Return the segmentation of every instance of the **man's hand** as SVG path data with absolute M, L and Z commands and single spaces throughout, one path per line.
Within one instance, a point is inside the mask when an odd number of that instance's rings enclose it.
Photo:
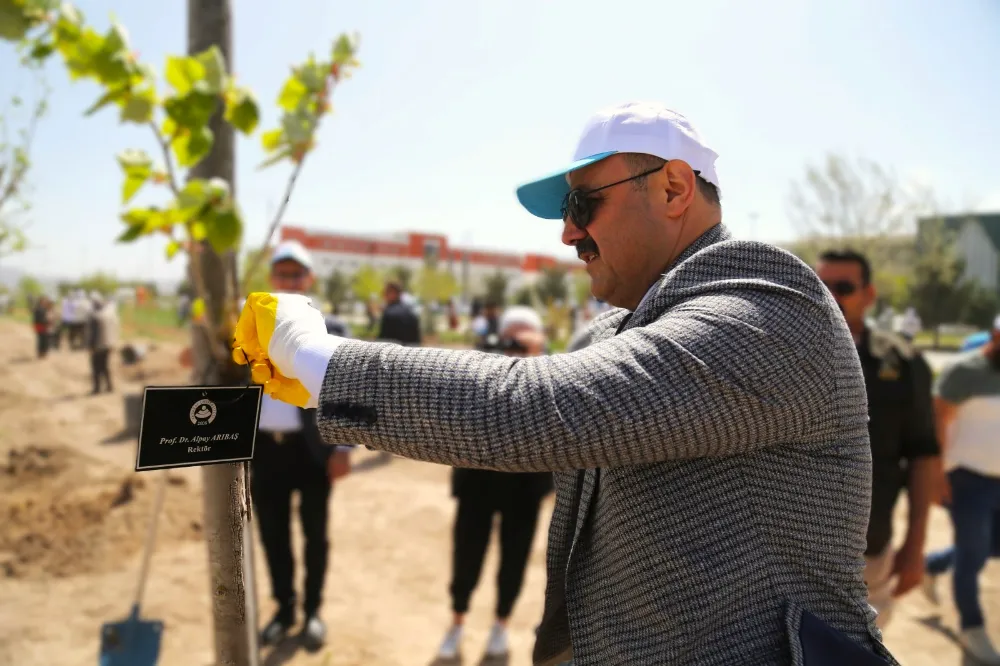
M 250 364 L 252 381 L 264 386 L 264 392 L 275 399 L 301 407 L 316 407 L 317 398 L 297 378 L 294 366 L 295 353 L 310 340 L 327 336 L 324 317 L 307 296 L 296 294 L 254 292 L 249 295 L 236 327 L 233 346 L 233 357 L 238 364 Z
M 923 551 L 920 543 L 907 541 L 895 555 L 893 566 L 893 575 L 897 576 L 897 582 L 892 597 L 900 597 L 919 585 L 924 575 L 925 565 Z
M 327 469 L 330 480 L 333 481 L 346 476 L 350 473 L 351 466 L 350 459 L 350 455 L 348 451 L 341 450 L 337 450 L 328 458 Z

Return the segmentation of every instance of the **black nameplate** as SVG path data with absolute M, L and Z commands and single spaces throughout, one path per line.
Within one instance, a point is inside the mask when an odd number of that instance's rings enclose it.
M 258 385 L 234 387 L 146 387 L 144 394 L 135 471 L 142 471 L 173 467 L 196 466 L 252 460 L 259 419 L 262 394 L 262 387 Z

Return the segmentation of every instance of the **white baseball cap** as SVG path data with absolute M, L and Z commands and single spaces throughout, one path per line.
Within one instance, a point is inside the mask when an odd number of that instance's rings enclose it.
M 517 188 L 517 196 L 520 202 L 531 214 L 544 219 L 561 219 L 563 202 L 570 189 L 567 176 L 571 172 L 590 165 L 617 153 L 640 153 L 655 156 L 665 160 L 683 160 L 703 179 L 720 188 L 715 165 L 718 154 L 707 146 L 691 123 L 681 114 L 660 104 L 643 102 L 630 102 L 599 111 L 588 121 L 580 138 L 570 165 Z
M 280 261 L 291 260 L 299 264 L 311 272 L 313 271 L 313 264 L 311 255 L 299 241 L 291 240 L 280 243 L 275 249 L 271 257 L 271 266 Z
M 541 333 L 544 329 L 543 320 L 535 309 L 528 306 L 512 306 L 505 309 L 500 318 L 498 324 L 498 330 L 501 334 L 505 333 L 507 329 L 515 325 L 524 326 L 530 329 Z

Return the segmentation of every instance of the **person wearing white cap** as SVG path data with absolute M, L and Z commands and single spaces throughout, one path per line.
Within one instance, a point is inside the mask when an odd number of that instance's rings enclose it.
M 316 427 L 315 410 L 304 410 L 264 395 L 262 399 L 258 436 L 252 463 L 251 489 L 272 586 L 272 594 L 278 608 L 273 618 L 262 630 L 261 641 L 264 645 L 274 645 L 281 641 L 295 623 L 296 599 L 294 584 L 294 558 L 290 538 L 292 493 L 299 493 L 299 514 L 305 540 L 304 549 L 305 574 L 303 608 L 305 618 L 302 633 L 307 649 L 319 649 L 326 641 L 326 627 L 319 614 L 328 563 L 328 504 L 334 480 L 349 470 L 348 447 L 331 447 L 324 444 Z M 308 295 L 315 281 L 312 258 L 304 246 L 297 241 L 284 241 L 273 250 L 270 262 L 270 282 L 275 291 Z M 342 327 L 334 330 L 342 338 L 346 333 Z M 330 322 L 326 321 L 327 331 L 331 332 Z
M 760 242 L 735 240 L 723 224 L 716 153 L 683 115 L 656 103 L 630 103 L 600 111 L 586 125 L 570 165 L 518 189 L 518 199 L 536 217 L 562 221 L 562 238 L 586 264 L 593 295 L 617 307 L 593 320 L 589 347 L 570 353 L 519 359 L 470 351 L 413 348 L 327 337 L 321 320 L 293 297 L 251 294 L 235 345 L 245 345 L 283 379 L 263 385 L 275 397 L 318 406 L 319 429 L 329 440 L 345 439 L 401 456 L 455 466 L 512 471 L 554 472 L 557 499 L 549 531 L 545 609 L 532 654 L 534 664 L 592 666 L 611 664 L 794 666 L 897 664 L 883 645 L 862 577 L 871 473 L 864 380 L 850 332 L 831 296 L 811 269 L 788 252 Z
M 979 596 L 978 577 L 990 557 L 1000 557 L 1000 462 L 1000 314 L 993 323 L 989 341 L 983 346 L 965 354 L 942 371 L 935 387 L 935 415 L 945 461 L 943 469 L 948 475 L 941 479 L 942 499 L 947 506 L 953 524 L 954 548 L 928 555 L 924 591 L 933 602 L 939 601 L 935 585 L 938 576 L 953 568 L 952 590 L 960 621 L 959 641 L 970 654 L 983 664 L 1000 665 L 1000 653 L 987 633 Z
M 548 472 L 529 472 L 515 473 L 455 467 L 452 472 L 452 496 L 457 499 L 458 506 L 453 531 L 452 579 L 449 588 L 452 602 L 453 620 L 438 651 L 439 659 L 454 659 L 459 657 L 465 619 L 471 596 L 478 582 L 494 523 L 494 516 L 499 515 L 499 542 L 500 558 L 494 623 L 487 641 L 485 656 L 488 660 L 508 655 L 508 621 L 521 590 L 539 516 L 541 500 L 552 490 L 552 474 Z M 537 356 L 545 353 L 545 338 L 543 321 L 535 309 L 524 306 L 511 306 L 500 316 L 496 334 L 485 335 L 477 349 L 516 357 Z

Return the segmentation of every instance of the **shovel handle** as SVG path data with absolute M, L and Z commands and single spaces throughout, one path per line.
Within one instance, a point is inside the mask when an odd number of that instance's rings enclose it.
M 147 531 L 139 578 L 134 603 L 134 610 L 138 609 L 142 600 L 150 564 L 159 516 L 163 503 L 168 480 L 166 471 L 162 471 L 161 474 Z

